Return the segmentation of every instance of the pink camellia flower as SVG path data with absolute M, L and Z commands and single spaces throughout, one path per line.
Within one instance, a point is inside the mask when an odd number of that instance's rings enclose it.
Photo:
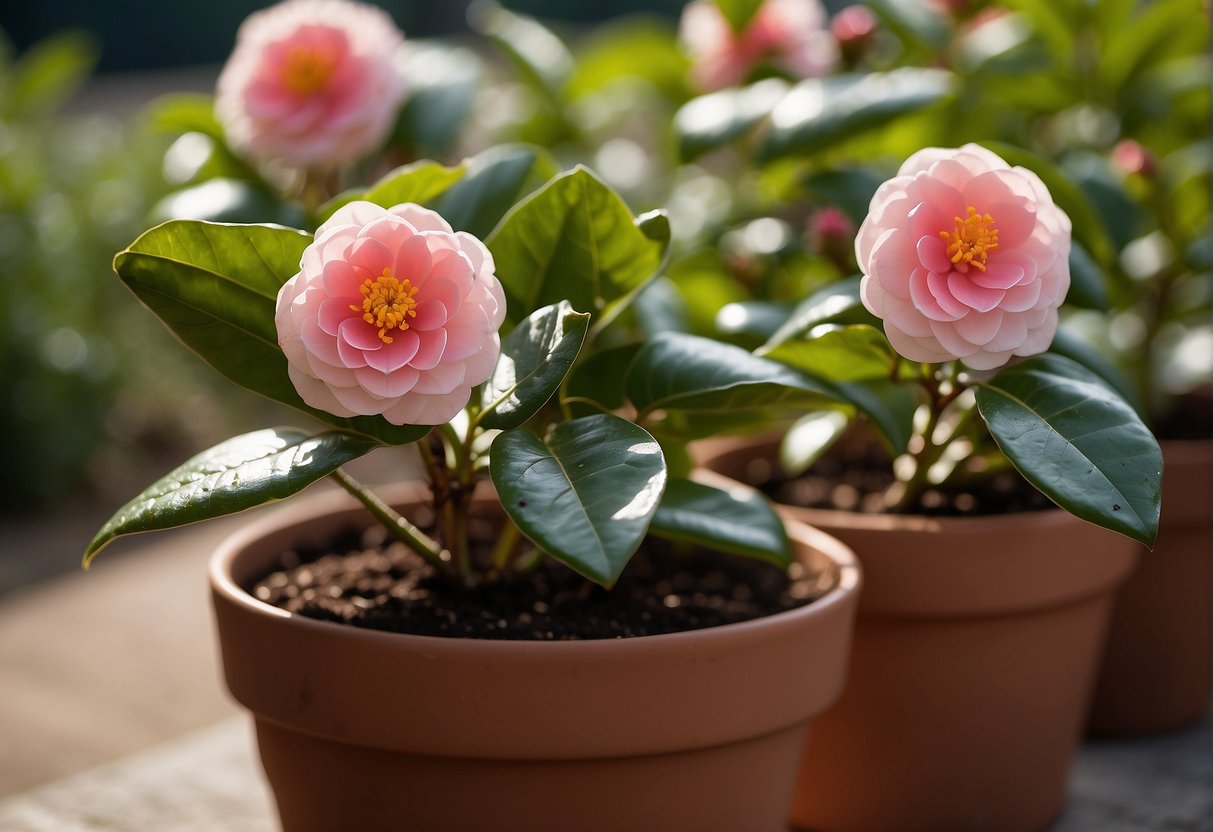
M 291 381 L 306 404 L 341 417 L 382 414 L 391 424 L 444 424 L 466 406 L 472 389 L 490 377 L 500 351 L 499 329 L 507 307 L 490 252 L 467 232 L 455 232 L 439 214 L 411 203 L 387 209 L 362 200 L 344 206 L 316 230 L 315 240 L 302 252 L 300 271 L 279 290 L 275 318 L 279 342 L 287 358 Z
M 880 185 L 854 243 L 862 273 L 861 297 L 868 310 L 882 319 L 892 347 L 913 361 L 938 362 L 960 359 L 973 369 L 992 369 L 1004 365 L 1013 355 L 1026 356 L 1046 351 L 1056 332 L 1059 308 L 1070 285 L 1071 222 L 1036 175 L 1021 167 L 1012 167 L 996 154 L 973 143 L 958 149 L 926 148 L 908 158 L 895 177 Z
M 295 167 L 324 167 L 357 160 L 385 140 L 404 95 L 404 83 L 398 67 L 403 36 L 387 13 L 375 7 L 343 0 L 291 0 L 250 15 L 239 28 L 236 47 L 219 76 L 215 109 L 233 148 L 255 158 L 279 160 Z
M 695 0 L 684 8 L 680 22 L 680 38 L 691 56 L 693 81 L 702 89 L 709 91 L 739 84 L 761 63 L 768 62 L 799 78 L 819 77 L 828 73 L 837 59 L 838 51 L 837 43 L 825 28 L 826 14 L 818 0 L 765 0 L 743 32 L 736 33 L 727 19 L 711 0 Z

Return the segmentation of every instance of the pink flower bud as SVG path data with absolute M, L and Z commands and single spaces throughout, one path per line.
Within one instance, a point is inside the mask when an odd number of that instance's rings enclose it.
M 1157 168 L 1157 162 L 1153 154 L 1139 143 L 1129 138 L 1118 143 L 1112 150 L 1112 160 L 1116 167 L 1126 174 L 1139 174 L 1147 178 L 1155 176 Z
M 830 31 L 838 42 L 844 59 L 849 64 L 854 64 L 873 43 L 878 21 L 873 14 L 866 6 L 852 5 L 841 10 L 831 20 Z

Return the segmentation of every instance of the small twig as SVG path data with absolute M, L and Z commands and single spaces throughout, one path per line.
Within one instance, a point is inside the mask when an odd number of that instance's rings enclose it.
M 440 544 L 422 531 L 339 468 L 329 475 L 348 492 L 362 503 L 374 517 L 386 526 L 391 533 L 401 540 L 438 570 L 444 572 L 449 569 L 450 553 L 443 550 Z

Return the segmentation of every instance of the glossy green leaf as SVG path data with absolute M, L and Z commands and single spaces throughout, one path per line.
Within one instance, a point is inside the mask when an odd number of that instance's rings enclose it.
M 183 343 L 224 376 L 254 392 L 296 408 L 342 430 L 361 433 L 385 444 L 407 444 L 426 434 L 428 427 L 392 425 L 381 417 L 340 418 L 305 405 L 288 378 L 286 358 L 279 347 L 274 317 L 275 302 L 280 286 L 299 270 L 300 256 L 313 237 L 293 229 L 261 225 L 230 225 L 181 220 L 165 223 L 146 232 L 115 258 L 114 268 L 125 283 Z
M 499 145 L 466 161 L 466 175 L 435 201 L 432 207 L 446 219 L 456 231 L 466 231 L 481 239 L 486 238 L 515 203 L 542 186 L 558 171 L 549 153 L 541 148 L 524 145 Z
M 1123 399 L 1144 419 L 1145 411 L 1140 398 L 1124 374 L 1093 346 L 1062 325 L 1057 331 L 1048 352 L 1063 356 L 1081 365 L 1096 375 Z
M 464 164 L 448 167 L 429 160 L 423 160 L 403 166 L 387 174 L 366 190 L 353 190 L 344 192 L 326 203 L 318 210 L 318 216 L 323 220 L 327 219 L 341 207 L 356 200 L 364 200 L 388 208 L 404 203 L 429 204 L 461 180 L 467 171 Z
M 492 375 L 482 390 L 482 426 L 492 429 L 518 428 L 547 402 L 563 381 L 581 349 L 590 319 L 589 314 L 576 312 L 565 300 L 558 304 L 537 310 L 512 331 L 503 343 L 499 359 Z
M 815 172 L 806 179 L 805 184 L 807 188 L 825 202 L 836 205 L 854 221 L 857 227 L 868 214 L 871 198 L 886 178 L 872 168 L 858 167 L 832 167 L 828 169 Z
M 573 57 L 564 42 L 545 26 L 533 18 L 508 10 L 492 0 L 482 0 L 470 9 L 469 22 L 475 30 L 493 42 L 506 56 L 518 71 L 521 77 L 555 103 L 574 66 Z
M 921 0 L 868 0 L 867 4 L 892 31 L 903 41 L 929 50 L 940 50 L 947 42 L 950 35 L 948 22 L 934 6 Z
M 1071 360 L 1055 355 L 1042 355 L 1008 368 L 977 388 L 977 406 L 1003 453 L 1035 487 L 1072 514 L 1152 546 L 1158 532 L 1162 460 L 1157 442 L 1136 413 L 1097 376 Z
M 770 116 L 770 125 L 758 149 L 758 160 L 767 161 L 784 156 L 815 153 L 868 130 L 883 126 L 904 115 L 922 110 L 948 97 L 953 89 L 954 77 L 947 71 L 906 67 L 885 73 L 867 73 L 806 80 L 794 87 L 775 107 Z
M 641 348 L 627 374 L 625 388 L 629 398 L 643 417 L 658 410 L 709 411 L 741 411 L 779 406 L 822 406 L 836 402 L 833 392 L 826 387 L 773 361 L 754 356 L 742 348 L 684 333 L 662 333 L 652 338 Z
M 297 204 L 283 201 L 265 188 L 247 180 L 227 178 L 212 178 L 204 182 L 168 195 L 159 201 L 149 212 L 153 221 L 162 222 L 174 219 L 182 219 L 224 223 L 241 223 L 270 222 L 293 227 L 306 224 L 307 216 Z
M 628 16 L 598 24 L 577 43 L 575 71 L 563 91 L 570 101 L 605 90 L 616 82 L 633 83 L 638 80 L 644 80 L 670 101 L 682 101 L 689 95 L 688 59 L 678 46 L 676 34 L 664 19 Z
M 605 586 L 612 586 L 644 538 L 665 488 L 667 472 L 660 446 L 650 434 L 625 419 L 610 414 L 599 414 L 558 424 L 543 439 L 521 428 L 498 434 L 491 449 L 491 476 L 505 510 L 522 531 L 541 548 L 582 575 Z
M 1073 241 L 1069 257 L 1069 263 L 1071 278 L 1071 285 L 1066 297 L 1066 303 L 1077 307 L 1109 311 L 1111 307 L 1104 273 L 1081 244 Z
M 851 421 L 847 413 L 835 410 L 827 410 L 811 413 L 800 419 L 787 431 L 780 445 L 779 452 L 780 467 L 785 476 L 792 478 L 799 477 L 821 458 L 846 431 Z
M 409 94 L 399 114 L 391 143 L 411 146 L 426 154 L 444 154 L 458 137 L 472 110 L 483 74 L 480 58 L 470 49 L 438 43 L 411 40 L 405 52 L 401 74 L 409 80 Z
M 4 95 L 0 102 L 0 115 L 24 116 L 50 114 L 60 109 L 84 86 L 97 60 L 98 50 L 93 37 L 82 31 L 66 31 L 46 37 L 30 46 L 6 73 Z
M 830 283 L 814 292 L 797 306 L 782 326 L 778 328 L 759 352 L 763 354 L 790 340 L 802 338 L 812 329 L 823 324 L 867 324 L 879 326 L 879 321 L 863 307 L 859 291 L 861 276 L 855 276 Z
M 156 129 L 172 133 L 198 132 L 220 140 L 224 140 L 224 131 L 215 114 L 214 95 L 195 93 L 181 93 L 163 96 L 152 101 L 145 111 L 145 117 L 150 125 Z
M 724 89 L 695 98 L 683 105 L 675 115 L 674 126 L 682 159 L 689 160 L 734 141 L 747 133 L 768 116 L 787 93 L 789 85 L 781 79 L 769 78 L 745 87 Z
M 887 443 L 894 456 L 905 453 L 912 435 L 914 415 L 920 403 L 914 388 L 907 384 L 888 380 L 873 380 L 864 382 L 830 382 L 834 395 L 840 400 L 851 404 L 867 416 Z
M 651 524 L 649 533 L 662 538 L 686 541 L 711 549 L 741 555 L 786 567 L 793 561 L 784 524 L 767 500 L 754 490 L 740 486 L 727 491 L 686 479 L 670 479 Z
M 373 449 L 378 444 L 364 436 L 332 431 L 314 436 L 293 427 L 262 430 L 232 438 L 186 461 L 119 509 L 90 542 L 84 557 L 85 567 L 112 539 L 129 534 L 171 528 L 234 513 L 291 496 L 312 483 Z
M 599 350 L 579 361 L 570 374 L 564 391 L 569 398 L 589 400 L 585 402 L 574 401 L 569 403 L 572 412 L 578 415 L 590 415 L 606 410 L 617 410 L 625 404 L 624 380 L 628 369 L 642 343 L 635 342 Z
M 839 326 L 812 338 L 786 341 L 773 349 L 764 351 L 763 356 L 818 378 L 846 382 L 867 381 L 890 378 L 896 358 L 883 332 L 868 325 Z
M 775 301 L 748 300 L 729 303 L 720 308 L 715 318 L 715 331 L 728 339 L 739 343 L 750 342 L 756 346 L 765 342 L 786 323 L 793 310 L 789 304 Z
M 534 310 L 564 300 L 597 316 L 605 315 L 634 296 L 656 272 L 663 259 L 666 243 L 648 238 L 621 197 L 582 166 L 558 176 L 514 208 L 487 240 L 507 299 L 507 321 L 518 322 Z

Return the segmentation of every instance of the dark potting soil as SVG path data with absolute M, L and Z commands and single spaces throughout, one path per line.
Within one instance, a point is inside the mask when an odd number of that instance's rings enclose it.
M 891 459 L 880 443 L 869 441 L 849 441 L 843 440 L 803 474 L 793 478 L 785 477 L 773 460 L 758 456 L 746 466 L 744 480 L 765 493 L 776 502 L 803 507 L 872 513 L 889 512 L 887 495 L 894 482 Z M 932 516 L 972 516 L 1052 509 L 1054 504 L 1030 484 L 1013 468 L 957 486 L 927 489 L 916 505 L 907 507 L 904 513 Z
M 464 588 L 454 587 L 404 544 L 387 538 L 386 529 L 376 527 L 361 533 L 351 528 L 321 551 L 284 552 L 281 568 L 247 589 L 258 599 L 303 616 L 379 630 L 424 635 L 488 639 L 539 640 L 603 639 L 673 633 L 744 621 L 803 606 L 828 590 L 832 576 L 810 574 L 797 563 L 786 571 L 762 562 L 700 549 L 686 551 L 663 541 L 648 540 L 628 565 L 615 587 L 607 591 L 547 557 L 531 574 Z M 489 522 L 477 519 L 472 539 L 491 540 L 496 531 Z

